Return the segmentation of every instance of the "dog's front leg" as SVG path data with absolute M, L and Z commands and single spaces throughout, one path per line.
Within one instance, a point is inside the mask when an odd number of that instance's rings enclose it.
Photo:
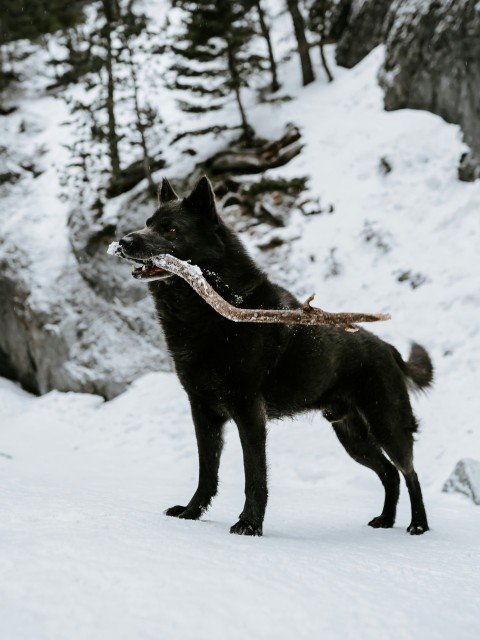
M 231 527 L 230 532 L 243 535 L 261 536 L 268 494 L 267 485 L 266 442 L 266 417 L 263 401 L 259 398 L 249 398 L 233 408 L 232 415 L 238 427 L 243 453 L 245 476 L 245 505 L 237 523 Z
M 217 494 L 218 480 L 218 472 L 223 444 L 223 429 L 226 419 L 220 416 L 211 409 L 200 402 L 196 398 L 190 397 L 191 408 L 197 441 L 199 464 L 199 477 L 197 489 L 187 506 L 177 505 L 166 510 L 165 515 L 188 519 L 198 519 L 208 507 L 212 499 Z

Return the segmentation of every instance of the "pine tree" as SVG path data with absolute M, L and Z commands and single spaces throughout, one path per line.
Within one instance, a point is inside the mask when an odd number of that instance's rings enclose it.
M 28 0 L 28 2 L 21 2 L 17 0 L 1 0 L 0 19 L 0 90 L 2 90 L 15 75 L 10 68 L 8 72 L 5 63 L 7 59 L 11 62 L 15 60 L 15 50 L 13 46 L 8 47 L 9 43 L 22 39 L 37 40 L 44 34 L 67 30 L 82 20 L 83 16 L 83 9 L 88 0 L 80 0 L 74 3 L 67 0 Z
M 111 167 L 111 181 L 114 182 L 118 181 L 120 177 L 120 159 L 118 146 L 119 138 L 117 127 L 115 111 L 115 81 L 113 69 L 114 65 L 113 34 L 117 25 L 119 20 L 117 0 L 102 0 L 104 23 L 99 32 L 100 38 L 106 52 L 105 61 L 105 69 L 107 78 L 106 87 L 107 90 L 106 95 L 105 105 L 108 117 L 107 123 L 107 137 Z
M 141 38 L 148 28 L 148 20 L 137 8 L 135 0 L 98 0 L 93 4 L 98 16 L 88 29 L 67 34 L 66 42 L 69 53 L 66 61 L 73 65 L 80 60 L 80 70 L 84 75 L 82 85 L 85 89 L 83 95 L 76 94 L 70 105 L 78 135 L 71 147 L 72 161 L 70 166 L 80 171 L 73 171 L 70 181 L 80 187 L 86 182 L 93 182 L 94 187 L 99 187 L 99 176 L 108 175 L 108 185 L 103 184 L 108 197 L 124 192 L 144 178 L 148 181 L 150 191 L 157 191 L 151 173 L 165 165 L 159 153 L 154 160 L 149 145 L 152 129 L 160 121 L 157 112 L 150 107 L 142 92 L 142 84 L 139 76 L 149 55 L 150 43 L 156 43 L 155 38 Z M 78 79 L 75 73 L 66 73 L 61 80 Z M 104 165 L 107 157 L 109 166 Z
M 188 112 L 204 112 L 221 108 L 230 94 L 234 95 L 239 111 L 244 140 L 247 144 L 252 141 L 254 132 L 248 121 L 242 97 L 242 90 L 247 84 L 249 77 L 260 66 L 260 57 L 248 51 L 248 45 L 255 34 L 252 11 L 256 3 L 252 0 L 247 0 L 242 2 L 225 0 L 202 0 L 195 2 L 188 0 L 174 0 L 173 5 L 182 9 L 185 16 L 183 33 L 179 34 L 180 45 L 172 46 L 173 51 L 177 54 L 177 60 L 171 69 L 177 75 L 171 88 L 182 89 L 190 95 L 180 103 L 181 108 Z
M 18 0 L 2 0 L 1 6 L 0 29 L 0 43 L 6 43 L 21 39 L 35 40 L 44 34 L 66 29 L 78 23 L 82 19 L 83 9 L 88 0 L 73 2 L 69 0 L 30 0 L 22 2 Z
M 147 140 L 147 130 L 153 126 L 157 120 L 157 113 L 147 104 L 140 104 L 140 85 L 138 77 L 138 65 L 135 58 L 134 48 L 139 49 L 133 43 L 138 36 L 148 28 L 147 21 L 145 14 L 137 14 L 132 11 L 132 0 L 121 12 L 121 26 L 119 34 L 123 45 L 123 52 L 120 53 L 119 60 L 125 60 L 129 70 L 130 87 L 135 117 L 135 128 L 138 134 L 139 142 L 142 152 L 142 165 L 152 195 L 157 194 L 157 187 L 152 176 L 152 159 Z

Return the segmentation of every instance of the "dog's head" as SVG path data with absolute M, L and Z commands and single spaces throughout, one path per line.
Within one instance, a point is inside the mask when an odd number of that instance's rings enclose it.
M 151 259 L 161 254 L 170 254 L 182 260 L 188 260 L 201 266 L 210 266 L 225 253 L 220 230 L 222 224 L 217 213 L 212 186 L 206 177 L 202 177 L 189 196 L 182 199 L 176 194 L 167 179 L 163 179 L 159 194 L 159 205 L 151 217 L 147 220 L 144 228 L 127 234 L 119 242 L 121 255 L 134 263 L 132 274 L 138 279 L 147 280 L 167 279 L 171 274 L 151 264 Z

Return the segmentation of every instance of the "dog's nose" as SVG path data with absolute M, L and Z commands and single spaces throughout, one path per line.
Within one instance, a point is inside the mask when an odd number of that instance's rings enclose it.
M 121 247 L 127 250 L 127 249 L 131 248 L 134 243 L 134 239 L 131 235 L 127 235 L 120 239 L 119 243 Z

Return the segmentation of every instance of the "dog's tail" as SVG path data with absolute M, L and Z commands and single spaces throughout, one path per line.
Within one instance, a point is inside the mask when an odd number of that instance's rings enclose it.
M 434 370 L 432 362 L 428 353 L 420 344 L 412 343 L 411 349 L 408 361 L 404 361 L 398 351 L 395 350 L 395 357 L 397 362 L 413 388 L 418 391 L 426 389 L 432 385 L 434 374 Z

